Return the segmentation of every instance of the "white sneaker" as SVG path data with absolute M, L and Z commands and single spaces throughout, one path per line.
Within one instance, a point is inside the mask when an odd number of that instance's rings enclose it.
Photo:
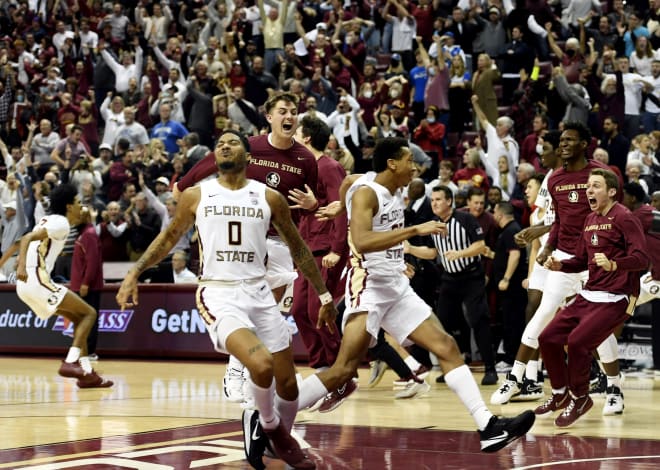
M 327 395 L 325 395 L 322 397 L 313 404 L 308 408 L 307 407 L 307 411 L 312 412 L 317 411 L 321 405 L 322 405 Z
M 90 361 L 97 361 L 99 360 L 99 356 L 95 353 L 91 353 L 93 354 L 89 354 L 88 357 Z
M 605 416 L 609 416 L 618 415 L 622 414 L 624 409 L 624 398 L 620 388 L 615 386 L 607 387 L 607 393 L 603 410 L 602 414 Z
M 395 399 L 410 399 L 415 397 L 420 396 L 429 392 L 431 388 L 429 384 L 426 381 L 418 382 L 414 380 L 410 380 L 404 389 L 399 392 L 395 394 Z
M 502 405 L 510 401 L 512 397 L 520 394 L 521 390 L 520 384 L 517 382 L 516 377 L 509 373 L 506 377 L 504 381 L 500 386 L 497 391 L 492 394 L 490 401 L 492 405 Z
M 398 390 L 406 388 L 410 380 L 410 379 L 403 378 L 399 378 L 393 381 L 393 390 Z
M 228 368 L 223 379 L 223 386 L 224 394 L 227 400 L 233 402 L 240 403 L 244 401 L 244 397 L 243 386 L 245 381 L 242 372 L 229 368 Z
M 368 388 L 372 388 L 376 386 L 381 380 L 384 374 L 388 367 L 384 361 L 379 360 L 375 360 L 370 363 L 370 374 L 368 384 Z

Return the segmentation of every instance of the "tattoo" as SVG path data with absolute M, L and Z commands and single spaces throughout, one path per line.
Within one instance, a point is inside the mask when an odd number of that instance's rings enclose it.
M 264 348 L 264 344 L 260 343 L 255 346 L 248 349 L 248 354 L 251 355 L 255 353 Z

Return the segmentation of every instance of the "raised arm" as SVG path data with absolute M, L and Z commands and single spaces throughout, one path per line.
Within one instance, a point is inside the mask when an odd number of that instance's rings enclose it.
M 479 100 L 477 95 L 472 95 L 471 100 L 473 109 L 482 128 L 485 129 L 488 127 L 489 122 L 487 117 L 481 108 L 479 104 Z
M 548 34 L 547 37 L 549 46 L 556 57 L 561 61 L 564 55 L 564 54 L 560 47 L 557 45 L 551 30 L 552 28 L 552 23 L 548 21 L 545 25 L 545 28 Z

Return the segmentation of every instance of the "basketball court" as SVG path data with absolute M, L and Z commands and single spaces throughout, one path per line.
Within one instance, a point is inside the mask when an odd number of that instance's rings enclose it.
M 58 377 L 59 358 L 2 357 L 0 363 L 0 468 L 58 469 L 63 468 L 90 469 L 251 469 L 244 459 L 239 405 L 225 401 L 222 389 L 223 364 L 211 362 L 101 360 L 95 367 L 116 383 L 111 389 L 79 390 L 74 380 Z M 569 429 L 557 429 L 551 420 L 538 420 L 526 437 L 495 454 L 481 454 L 474 424 L 455 395 L 443 384 L 435 384 L 431 373 L 432 391 L 423 397 L 410 400 L 395 400 L 392 388 L 393 373 L 389 370 L 376 388 L 366 388 L 369 370 L 360 369 L 360 389 L 335 411 L 327 414 L 300 412 L 294 429 L 306 444 L 319 469 L 522 469 L 545 468 L 580 469 L 660 469 L 660 443 L 657 424 L 660 416 L 660 394 L 656 389 L 660 381 L 648 376 L 628 377 L 623 387 L 627 406 L 622 416 L 601 417 L 604 398 L 596 398 L 591 412 Z M 490 407 L 494 413 L 510 416 L 535 406 L 537 402 Z M 287 468 L 282 461 L 264 459 L 269 469 Z M 487 402 L 495 386 L 480 388 Z M 304 376 L 312 372 L 301 369 Z

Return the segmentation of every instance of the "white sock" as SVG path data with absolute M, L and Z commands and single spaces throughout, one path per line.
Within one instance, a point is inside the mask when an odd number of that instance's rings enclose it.
M 620 374 L 615 375 L 617 376 L 607 376 L 607 384 L 608 388 L 612 386 L 617 386 L 620 390 L 621 386 L 621 378 Z
M 82 368 L 85 372 L 86 373 L 91 373 L 93 370 L 88 356 L 82 356 L 84 357 L 80 357 L 79 361 Z
M 530 360 L 527 364 L 525 373 L 528 379 L 534 382 L 538 381 L 537 380 L 538 370 L 538 364 L 539 364 L 537 360 Z
M 259 411 L 260 421 L 264 429 L 269 430 L 275 429 L 278 425 L 280 420 L 275 411 L 274 406 L 274 382 L 272 382 L 270 387 L 266 388 L 260 387 L 251 380 L 249 382 L 251 391 L 255 401 L 255 405 Z
M 512 368 L 511 373 L 514 377 L 515 375 L 516 380 L 518 383 L 522 382 L 523 376 L 525 372 L 526 366 L 526 364 L 520 361 L 516 360 L 515 360 L 513 365 Z
M 242 373 L 242 372 L 244 368 L 243 364 L 235 357 L 232 355 L 230 355 L 229 360 L 227 366 L 227 371 L 232 370 L 233 370 L 238 373 Z
M 404 359 L 405 364 L 410 368 L 413 373 L 418 370 L 421 366 L 421 364 L 412 356 L 410 355 Z
M 276 393 L 275 396 L 274 406 L 277 413 L 286 430 L 290 433 L 298 410 L 298 398 L 292 401 L 285 400 Z
M 81 348 L 71 346 L 66 357 L 64 362 L 71 363 L 78 361 L 80 357 L 81 353 Z
M 552 388 L 552 394 L 555 395 L 561 395 L 565 393 L 566 391 L 566 387 L 561 387 L 563 388 L 557 389 Z
M 484 431 L 493 415 L 487 407 L 482 397 L 478 387 L 467 365 L 463 365 L 444 374 L 445 381 L 451 390 L 455 392 L 468 410 L 477 424 L 478 429 Z
M 329 392 L 328 390 L 321 381 L 316 374 L 314 374 L 303 380 L 301 388 L 299 386 L 298 409 L 300 410 L 308 408 L 315 403 Z

